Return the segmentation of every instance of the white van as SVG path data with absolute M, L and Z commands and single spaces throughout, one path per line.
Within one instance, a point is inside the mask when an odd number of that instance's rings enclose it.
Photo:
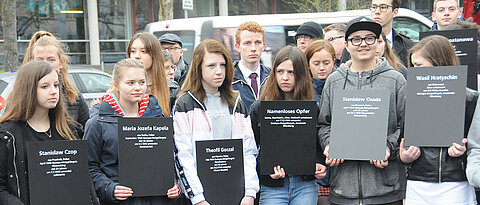
M 262 25 L 266 32 L 265 38 L 266 46 L 265 52 L 262 55 L 262 60 L 265 65 L 271 66 L 272 56 L 279 50 L 287 45 L 296 45 L 295 36 L 297 28 L 306 21 L 313 21 L 318 23 L 324 27 L 334 23 L 345 23 L 358 16 L 370 16 L 370 9 L 364 9 L 362 10 L 354 10 L 334 12 L 307 13 L 285 14 L 248 15 L 242 16 L 219 16 L 169 20 L 151 23 L 146 26 L 145 31 L 153 34 L 158 37 L 166 33 L 174 33 L 182 38 L 184 49 L 184 57 L 187 62 L 191 62 L 194 48 L 197 45 L 204 39 L 215 39 L 222 43 L 231 53 L 232 59 L 237 60 L 241 57 L 234 49 L 236 28 L 241 24 L 247 21 L 254 21 Z M 394 20 L 393 27 L 400 33 L 409 37 L 416 43 L 419 38 L 419 32 L 430 30 L 433 24 L 430 20 L 414 11 L 404 8 L 400 8 L 397 16 Z

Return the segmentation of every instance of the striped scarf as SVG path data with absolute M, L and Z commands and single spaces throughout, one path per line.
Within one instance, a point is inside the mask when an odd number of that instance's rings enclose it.
M 122 116 L 124 117 L 124 112 L 123 114 L 122 110 L 114 97 L 110 94 L 105 94 L 101 99 L 101 101 L 107 102 L 112 108 L 113 109 Z M 149 95 L 147 94 L 145 94 L 141 101 L 139 103 L 139 116 L 142 116 L 144 113 L 149 103 Z

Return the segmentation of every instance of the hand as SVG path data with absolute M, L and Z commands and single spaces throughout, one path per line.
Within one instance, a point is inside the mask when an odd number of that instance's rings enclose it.
M 130 188 L 125 186 L 117 185 L 114 190 L 114 196 L 116 200 L 125 200 L 133 194 L 133 190 Z
M 171 199 L 175 199 L 179 197 L 181 192 L 181 189 L 179 185 L 177 184 L 175 184 L 172 188 L 167 191 L 167 197 Z
M 282 169 L 279 165 L 275 167 L 274 168 L 274 174 L 272 174 L 270 175 L 272 179 L 276 179 L 283 178 L 285 177 L 285 173 L 283 167 Z
M 462 146 L 456 143 L 453 143 L 448 149 L 448 153 L 450 157 L 458 157 L 464 154 L 466 150 L 466 146 L 467 140 L 468 139 L 464 138 L 462 140 L 463 145 Z
M 205 201 L 202 201 L 194 205 L 210 205 L 208 202 L 204 200 Z
M 246 196 L 242 198 L 240 205 L 253 205 L 254 203 L 254 198 L 251 196 Z
M 390 152 L 388 148 L 386 148 L 386 151 L 385 160 L 370 160 L 370 163 L 374 165 L 378 168 L 381 168 L 382 169 L 388 166 L 388 160 L 390 156 Z
M 403 137 L 400 143 L 400 160 L 405 163 L 410 163 L 416 160 L 421 154 L 421 149 L 415 146 L 410 146 L 407 151 L 404 146 L 404 140 Z
M 326 157 L 326 161 L 325 159 L 326 164 L 333 167 L 334 166 L 338 166 L 339 164 L 344 162 L 344 159 L 330 159 L 329 156 L 329 145 L 328 145 L 325 147 L 324 154 Z
M 326 176 L 327 170 L 326 166 L 322 165 L 323 164 L 316 163 L 316 167 L 315 176 L 317 179 L 320 179 Z

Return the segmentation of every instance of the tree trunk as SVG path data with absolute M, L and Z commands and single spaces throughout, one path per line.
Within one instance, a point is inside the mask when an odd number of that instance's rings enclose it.
M 17 31 L 16 8 L 16 0 L 3 0 L 2 5 L 2 24 L 4 35 L 4 49 L 3 51 L 4 55 L 5 71 L 14 71 L 18 69 L 17 67 L 19 63 L 18 57 L 17 36 Z
M 159 10 L 159 21 L 168 20 L 174 19 L 173 18 L 173 0 L 159 0 L 160 9 Z

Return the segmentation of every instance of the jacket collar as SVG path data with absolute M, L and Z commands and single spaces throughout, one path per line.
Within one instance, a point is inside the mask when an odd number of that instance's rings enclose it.
M 245 84 L 249 84 L 245 81 L 245 79 L 239 67 L 239 64 L 240 60 L 236 60 L 233 64 L 234 64 L 234 74 L 233 81 L 231 82 L 235 83 L 239 81 L 241 81 L 245 83 Z M 269 70 L 264 64 L 260 63 L 260 84 L 264 84 L 263 83 L 268 76 L 269 74 Z

